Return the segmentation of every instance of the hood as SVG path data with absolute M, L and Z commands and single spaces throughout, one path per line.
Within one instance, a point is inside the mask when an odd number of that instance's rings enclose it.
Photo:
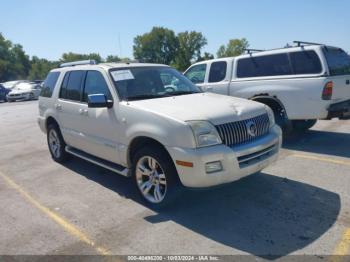
M 185 95 L 161 98 L 135 101 L 130 101 L 128 105 L 144 110 L 150 111 L 156 114 L 176 119 L 181 121 L 198 120 L 205 120 L 209 121 L 215 125 L 247 119 L 266 113 L 264 105 L 259 103 L 244 99 L 211 93 L 202 93 L 198 94 Z
M 29 89 L 14 89 L 10 91 L 10 94 L 18 94 L 29 93 L 32 91 Z

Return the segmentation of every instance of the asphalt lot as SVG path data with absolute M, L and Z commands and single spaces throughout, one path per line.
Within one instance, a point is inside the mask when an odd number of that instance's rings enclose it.
M 350 121 L 321 121 L 308 133 L 290 138 L 284 144 L 279 161 L 259 174 L 251 176 L 232 184 L 209 191 L 189 191 L 184 193 L 182 198 L 169 208 L 159 212 L 146 208 L 142 203 L 131 180 L 76 158 L 64 165 L 58 164 L 51 160 L 46 143 L 46 137 L 36 124 L 37 102 L 0 103 L 0 254 L 6 255 L 31 254 L 116 254 L 121 255 L 144 254 L 210 254 L 214 255 L 249 254 L 264 258 L 274 255 L 281 257 L 292 254 L 328 255 L 349 253 L 350 241 Z

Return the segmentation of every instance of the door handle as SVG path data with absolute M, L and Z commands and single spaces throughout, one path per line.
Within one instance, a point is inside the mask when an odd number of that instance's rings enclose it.
M 61 111 L 62 110 L 62 106 L 59 104 L 55 104 L 55 107 L 57 111 Z

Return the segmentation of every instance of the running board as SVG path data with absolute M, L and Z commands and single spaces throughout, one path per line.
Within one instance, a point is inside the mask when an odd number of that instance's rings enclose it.
M 130 177 L 129 170 L 129 169 L 114 163 L 99 158 L 82 151 L 72 147 L 66 145 L 65 150 L 65 151 L 75 156 L 80 158 L 97 165 L 102 167 L 126 177 Z

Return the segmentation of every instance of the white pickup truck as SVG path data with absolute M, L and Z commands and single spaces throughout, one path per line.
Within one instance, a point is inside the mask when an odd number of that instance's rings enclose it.
M 53 159 L 58 162 L 63 162 L 71 154 L 125 176 L 131 176 L 144 199 L 150 205 L 156 207 L 169 203 L 178 193 L 182 185 L 188 187 L 208 187 L 231 182 L 260 171 L 276 160 L 281 144 L 281 129 L 275 124 L 273 113 L 269 107 L 252 101 L 215 94 L 204 93 L 179 72 L 167 66 L 151 64 L 95 64 L 83 61 L 65 64 L 60 68 L 52 70 L 45 81 L 39 101 L 39 113 L 38 122 L 40 127 L 47 135 L 48 146 Z
M 197 63 L 188 68 L 184 74 L 194 83 L 205 91 L 210 92 L 249 99 L 266 104 L 274 111 L 276 122 L 287 132 L 294 130 L 304 131 L 312 127 L 318 119 L 330 119 L 335 118 L 346 119 L 350 117 L 350 58 L 348 54 L 339 48 L 318 44 L 295 41 L 298 46 L 267 51 L 253 52 L 240 56 L 229 58 L 216 59 Z

